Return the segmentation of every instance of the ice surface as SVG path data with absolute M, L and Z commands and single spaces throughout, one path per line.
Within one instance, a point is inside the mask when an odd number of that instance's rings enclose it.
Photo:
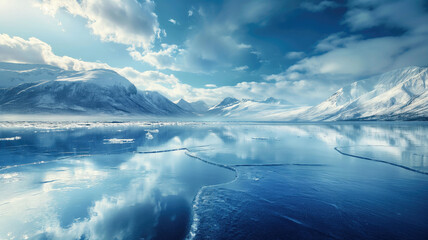
M 366 160 L 382 163 L 388 164 L 406 169 L 412 171 L 428 175 L 428 150 L 427 146 L 411 146 L 403 150 L 401 146 L 381 146 L 383 145 L 376 146 L 372 146 L 357 146 L 339 147 L 335 148 L 339 153 L 361 159 Z
M 182 239 L 187 237 L 197 239 L 423 239 L 428 235 L 426 216 L 428 209 L 428 176 L 396 166 L 343 155 L 334 150 L 335 147 L 352 154 L 398 163 L 414 168 L 427 166 L 425 159 L 428 140 L 428 125 L 424 123 L 382 123 L 295 124 L 174 122 L 55 122 L 51 123 L 33 122 L 1 122 L 0 138 L 22 137 L 15 141 L 0 141 L 0 239 L 29 237 L 35 239 L 104 239 L 113 237 L 117 239 Z M 105 144 L 106 140 L 113 140 L 124 144 Z M 146 139 L 147 132 L 154 138 Z

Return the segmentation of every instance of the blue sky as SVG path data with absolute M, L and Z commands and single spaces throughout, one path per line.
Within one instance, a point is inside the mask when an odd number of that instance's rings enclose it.
M 427 66 L 428 59 L 428 2 L 420 0 L 354 0 L 346 1 L 226 0 L 222 1 L 194 0 L 169 1 L 161 0 L 18 0 L 16 1 L 0 1 L 0 61 L 51 64 L 67 69 L 82 70 L 101 67 L 114 69 L 141 89 L 158 91 L 173 100 L 181 98 L 191 101 L 202 99 L 212 104 L 228 96 L 243 98 L 261 99 L 272 96 L 302 105 L 316 104 L 347 83 L 398 68 L 412 65 Z

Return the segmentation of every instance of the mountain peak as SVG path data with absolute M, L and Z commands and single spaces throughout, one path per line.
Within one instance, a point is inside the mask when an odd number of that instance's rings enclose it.
M 416 67 L 407 67 L 398 69 L 366 79 L 354 82 L 341 88 L 325 101 L 307 111 L 301 117 L 306 120 L 364 120 L 368 119 L 385 120 L 398 120 L 423 119 L 428 116 L 428 87 L 426 83 L 428 76 L 428 68 Z
M 232 104 L 239 102 L 239 100 L 235 98 L 231 97 L 227 97 L 223 99 L 217 106 L 224 106 Z
M 291 103 L 285 100 L 281 99 L 277 99 L 273 97 L 269 97 L 267 98 L 262 102 L 265 103 L 279 104 L 284 105 L 292 105 Z
M 179 100 L 176 104 L 181 108 L 189 112 L 193 112 L 195 111 L 189 102 L 185 101 L 183 98 Z
M 187 102 L 186 100 L 182 99 L 180 99 L 176 104 L 181 108 L 189 112 L 198 113 L 203 113 L 207 111 L 208 110 L 208 106 L 201 100 L 194 102 Z
M 185 104 L 189 104 L 189 102 L 188 102 L 182 98 L 175 103 L 178 105 Z
M 58 77 L 55 81 L 74 82 L 85 82 L 99 85 L 104 87 L 121 86 L 127 88 L 133 85 L 129 80 L 123 77 L 114 71 L 106 69 L 94 69 L 92 70 L 75 72 L 67 75 Z

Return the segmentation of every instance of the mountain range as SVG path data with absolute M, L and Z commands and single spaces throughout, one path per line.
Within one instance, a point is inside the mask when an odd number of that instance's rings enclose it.
M 205 102 L 201 100 L 193 102 L 187 102 L 186 100 L 182 99 L 180 99 L 176 104 L 183 109 L 189 112 L 198 114 L 202 114 L 208 111 L 209 107 Z
M 428 68 L 414 67 L 407 67 L 399 69 L 367 79 L 355 82 L 340 89 L 325 101 L 313 107 L 296 117 L 296 119 L 314 121 L 360 120 L 428 120 L 428 95 L 427 86 Z
M 426 83 L 428 72 L 428 67 L 412 67 L 402 68 L 363 80 L 357 81 L 343 87 L 338 90 L 326 100 L 315 106 L 297 106 L 284 100 L 269 97 L 264 100 L 242 99 L 227 97 L 215 105 L 210 107 L 204 101 L 189 102 L 183 99 L 174 103 L 167 98 L 156 92 L 138 90 L 130 81 L 113 71 L 104 69 L 97 69 L 86 71 L 67 71 L 54 66 L 44 65 L 5 63 L 0 63 L 0 113 L 36 114 L 40 113 L 57 114 L 76 114 L 89 115 L 93 114 L 166 116 L 194 118 L 198 117 L 220 119 L 255 120 L 298 121 L 376 120 L 428 120 L 428 95 Z
M 0 113 L 7 113 L 32 114 L 40 113 L 63 114 L 117 114 L 175 116 L 184 116 L 190 114 L 157 92 L 145 91 L 138 90 L 130 81 L 111 70 L 101 69 L 86 71 L 66 71 L 55 67 L 44 65 L 37 65 L 0 63 Z

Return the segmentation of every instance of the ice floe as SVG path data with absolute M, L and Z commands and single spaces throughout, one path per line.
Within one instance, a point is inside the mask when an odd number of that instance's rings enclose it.
M 104 139 L 104 143 L 107 144 L 121 144 L 130 143 L 134 143 L 135 139 L 122 139 L 116 138 L 113 138 L 109 139 Z
M 4 138 L 0 138 L 0 141 L 10 141 L 19 140 L 22 138 L 20 136 L 16 136 L 14 137 Z

